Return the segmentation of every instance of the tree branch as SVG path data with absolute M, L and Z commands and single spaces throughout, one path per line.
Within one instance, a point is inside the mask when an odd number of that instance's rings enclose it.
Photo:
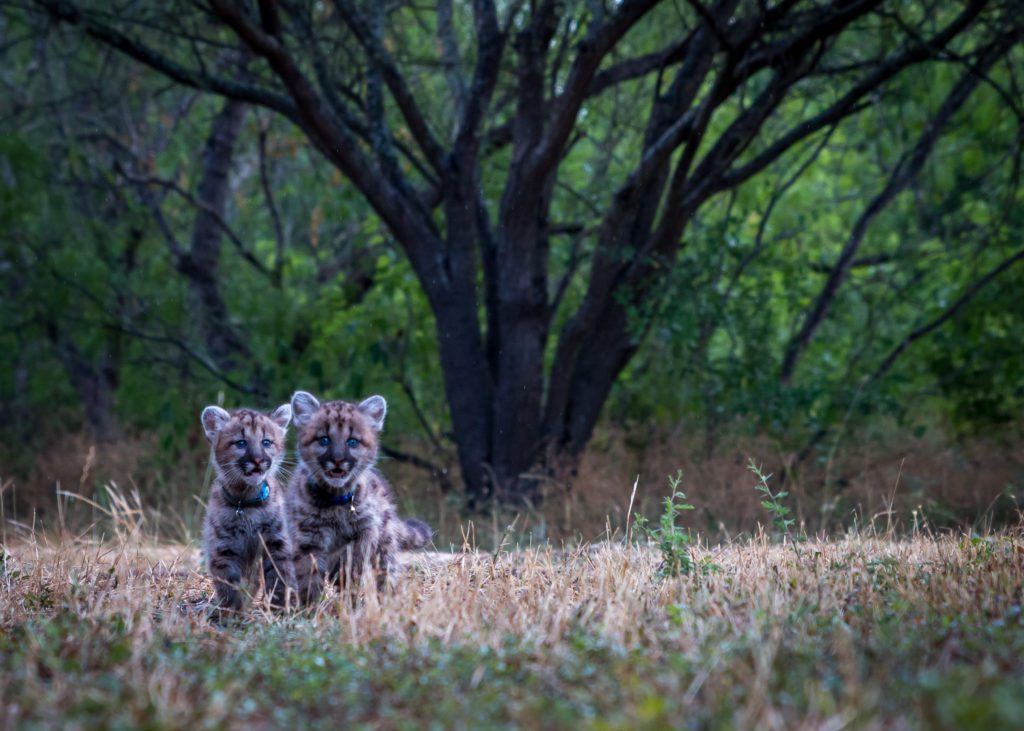
M 156 335 L 114 322 L 101 323 L 107 329 L 129 335 L 140 340 L 168 344 L 174 346 L 201 366 L 213 376 L 231 388 L 241 393 L 263 398 L 267 395 L 264 388 L 247 386 L 236 381 L 194 349 L 186 342 L 178 338 L 167 335 Z
M 290 117 L 294 116 L 296 109 L 288 97 L 268 89 L 215 76 L 180 65 L 148 46 L 98 21 L 94 16 L 60 0 L 33 0 L 57 20 L 82 27 L 88 35 L 183 85 L 272 109 Z
M 866 387 L 881 380 L 894 365 L 897 360 L 914 343 L 933 332 L 955 316 L 964 307 L 983 289 L 1000 275 L 1024 259 L 1024 249 L 1004 260 L 967 288 L 961 296 L 940 314 L 925 324 L 915 329 L 900 341 L 872 373 L 863 378 L 857 391 L 858 395 Z M 812 435 L 807 442 L 795 455 L 790 468 L 803 462 L 817 445 L 828 435 L 829 429 L 822 425 Z M 780 479 L 784 480 L 787 470 L 780 474 Z
M 732 45 L 725 32 L 721 27 L 719 20 L 698 0 L 686 0 L 688 5 L 690 5 L 707 26 L 722 49 L 730 49 Z
M 393 59 L 384 46 L 378 34 L 374 32 L 358 10 L 349 0 L 333 0 L 344 22 L 349 26 L 356 38 L 365 49 L 370 60 L 379 70 L 411 132 L 433 169 L 439 173 L 443 170 L 444 149 L 434 135 Z
M 986 5 L 986 0 L 974 0 L 945 28 L 931 38 L 897 55 L 879 66 L 832 105 L 815 116 L 796 125 L 747 163 L 726 173 L 719 178 L 714 187 L 715 192 L 733 187 L 752 177 L 777 159 L 799 141 L 820 130 L 858 112 L 867 106 L 863 99 L 909 66 L 931 58 L 936 53 L 936 49 L 944 46 L 968 27 Z
M 386 176 L 365 156 L 349 129 L 340 126 L 325 113 L 325 106 L 285 48 L 276 40 L 252 25 L 232 0 L 209 0 L 212 9 L 254 52 L 265 58 L 285 85 L 295 103 L 295 110 L 292 117 L 304 130 L 315 145 L 366 197 L 402 245 L 421 281 L 435 281 L 441 287 L 447 278 L 438 258 L 437 233 L 428 213 L 423 209 L 415 195 L 392 177 Z
M 217 210 L 207 203 L 198 199 L 188 191 L 182 188 L 173 181 L 153 176 L 137 176 L 127 171 L 119 162 L 115 162 L 115 170 L 127 180 L 140 185 L 153 185 L 170 190 L 181 197 L 198 211 L 210 216 L 211 218 L 232 243 L 241 257 L 245 261 L 261 274 L 272 279 L 272 272 L 249 251 L 241 239 Z M 168 241 L 176 241 L 172 234 Z
M 944 101 L 922 133 L 914 147 L 897 165 L 884 188 L 869 204 L 855 223 L 833 270 L 824 284 L 813 306 L 806 316 L 802 325 L 790 340 L 785 351 L 780 371 L 780 378 L 784 384 L 790 381 L 800 356 L 825 318 L 849 269 L 851 263 L 875 217 L 891 203 L 915 179 L 953 115 L 960 109 L 982 79 L 972 68 L 960 78 L 947 95 Z M 997 38 L 981 55 L 977 68 L 986 71 L 1005 55 L 1020 39 L 1021 30 Z
M 953 317 L 977 295 L 983 289 L 1000 275 L 1015 265 L 1024 260 L 1024 248 L 1004 260 L 967 288 L 962 295 L 939 315 L 924 325 L 917 328 L 905 337 L 889 354 L 872 374 L 866 379 L 865 383 L 871 383 L 877 381 L 891 369 L 897 359 L 915 342 L 931 333 Z
M 268 35 L 280 37 L 281 33 L 281 26 L 277 11 L 277 3 L 273 0 L 260 0 L 258 2 L 262 28 Z
M 550 120 L 542 140 L 531 156 L 534 180 L 543 178 L 561 157 L 561 151 L 575 124 L 580 107 L 585 99 L 600 63 L 615 44 L 648 12 L 657 4 L 657 0 L 623 0 L 609 19 L 592 30 L 580 44 L 564 85 L 564 91 L 555 101 L 547 115 Z
M 659 51 L 621 61 L 606 68 L 595 75 L 587 91 L 587 96 L 592 97 L 600 94 L 609 88 L 623 82 L 636 79 L 680 62 L 685 58 L 693 33 L 681 40 Z
M 442 467 L 420 456 L 398 450 L 393 447 L 381 447 L 381 452 L 387 457 L 396 461 L 407 464 L 430 473 L 437 481 L 441 492 L 446 494 L 452 492 L 453 486 L 449 472 L 446 467 Z
M 267 160 L 267 126 L 261 123 L 258 134 L 259 171 L 261 184 L 268 210 L 270 214 L 276 242 L 276 256 L 271 276 L 271 280 L 277 288 L 281 288 L 284 262 L 284 251 L 286 247 L 284 232 L 270 182 Z
M 496 14 L 492 0 L 474 0 L 475 29 L 477 37 L 477 60 L 470 90 L 462 109 L 462 113 L 456 133 L 455 154 L 465 164 L 470 156 L 475 158 L 479 143 L 478 136 L 481 123 L 487 112 L 497 79 L 505 46 L 505 36 L 499 33 Z
M 874 255 L 866 256 L 855 259 L 848 265 L 850 269 L 872 266 L 889 263 L 897 258 L 890 254 L 883 253 Z M 825 274 L 829 274 L 834 271 L 836 265 L 830 265 L 823 263 L 811 263 L 810 270 L 816 273 Z
M 439 0 L 437 7 L 437 32 L 441 47 L 441 58 L 445 69 L 445 73 L 449 88 L 456 102 L 457 115 L 461 116 L 466 104 L 466 84 L 461 72 L 458 44 L 453 23 L 452 6 L 452 0 Z

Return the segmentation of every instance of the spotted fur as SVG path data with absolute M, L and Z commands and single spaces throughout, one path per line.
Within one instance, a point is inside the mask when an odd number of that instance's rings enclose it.
M 430 542 L 433 533 L 423 521 L 398 517 L 391 486 L 375 467 L 386 408 L 385 399 L 374 395 L 357 405 L 342 401 L 320 402 L 308 392 L 299 391 L 293 395 L 291 404 L 298 435 L 299 462 L 288 487 L 288 508 L 295 545 L 295 571 L 300 600 L 308 604 L 318 599 L 325 580 L 336 578 L 341 586 L 358 587 L 362 576 L 370 572 L 376 575 L 378 588 L 383 588 L 396 575 L 396 551 L 423 547 Z
M 209 406 L 202 412 L 201 421 L 210 444 L 216 476 L 212 484 L 204 526 L 204 553 L 208 568 L 214 580 L 216 604 L 221 610 L 238 611 L 243 607 L 246 595 L 255 591 L 261 577 L 273 606 L 280 608 L 287 606 L 287 590 L 294 587 L 293 553 L 287 516 L 284 490 L 276 476 L 285 452 L 286 429 L 291 417 L 291 406 L 285 403 L 269 415 L 246 409 L 239 409 L 229 413 L 218 406 Z M 268 499 L 260 505 L 237 508 L 238 503 L 259 498 L 264 481 L 269 489 Z

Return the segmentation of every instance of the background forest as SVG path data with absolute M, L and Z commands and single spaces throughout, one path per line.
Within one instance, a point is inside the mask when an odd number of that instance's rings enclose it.
M 1021 425 L 1024 412 L 1024 194 L 1020 188 L 1024 123 L 1024 16 L 1013 0 L 941 0 L 549 2 L 63 2 L 0 2 L 0 471 L 6 515 L 52 521 L 63 489 L 102 500 L 104 483 L 133 488 L 175 530 L 192 536 L 208 458 L 197 414 L 208 402 L 273 408 L 298 388 L 349 401 L 380 392 L 390 403 L 382 467 L 403 500 L 454 539 L 465 511 L 519 511 L 538 538 L 600 533 L 608 515 L 621 524 L 637 473 L 641 510 L 668 491 L 663 477 L 681 468 L 698 520 L 716 530 L 753 526 L 760 510 L 745 463 L 752 456 L 791 490 L 799 519 L 815 529 L 898 504 L 943 522 L 1012 514 L 1024 479 Z

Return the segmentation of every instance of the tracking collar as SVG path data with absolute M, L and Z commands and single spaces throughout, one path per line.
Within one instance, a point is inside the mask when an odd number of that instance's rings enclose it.
M 268 482 L 265 479 L 261 486 L 260 493 L 256 498 L 250 499 L 236 499 L 229 493 L 226 487 L 222 486 L 223 493 L 226 500 L 230 506 L 235 508 L 236 515 L 242 516 L 243 509 L 262 506 L 269 499 L 270 491 Z
M 323 508 L 340 506 L 352 504 L 354 499 L 355 488 L 341 495 L 336 494 L 319 486 L 312 478 L 307 480 L 307 486 L 314 503 L 319 507 Z M 354 512 L 355 508 L 354 503 L 350 509 Z

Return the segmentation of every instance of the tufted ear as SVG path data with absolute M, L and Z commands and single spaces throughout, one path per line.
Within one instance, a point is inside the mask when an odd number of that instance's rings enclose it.
M 297 428 L 302 428 L 309 422 L 312 416 L 320 408 L 320 402 L 310 393 L 303 391 L 296 391 L 293 395 L 291 401 L 291 415 Z
M 385 399 L 381 396 L 375 395 L 366 399 L 359 404 L 358 409 L 363 415 L 367 417 L 375 431 L 380 431 L 383 426 L 387 408 Z
M 290 404 L 283 404 L 270 414 L 270 418 L 279 426 L 283 429 L 286 429 L 292 418 L 292 408 Z
M 201 416 L 201 420 L 207 439 L 212 442 L 215 440 L 218 433 L 230 419 L 230 414 L 222 408 L 214 405 L 209 405 L 203 410 Z

